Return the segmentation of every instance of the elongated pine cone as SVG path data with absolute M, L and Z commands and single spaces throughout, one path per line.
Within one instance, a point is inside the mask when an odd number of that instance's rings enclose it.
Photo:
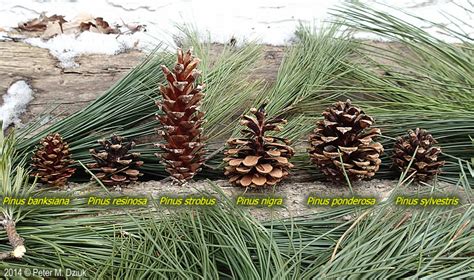
M 379 169 L 381 163 L 380 156 L 383 152 L 383 146 L 378 142 L 373 139 L 381 134 L 380 128 L 369 128 L 374 122 L 373 118 L 363 112 L 360 108 L 353 106 L 349 99 L 345 102 L 337 102 L 325 110 L 322 115 L 324 119 L 317 122 L 316 128 L 310 136 L 310 147 L 309 152 L 312 162 L 327 176 L 333 179 L 338 180 L 344 179 L 344 169 L 350 180 L 354 181 L 373 177 Z
M 71 158 L 69 146 L 58 133 L 48 135 L 40 141 L 40 143 L 36 151 L 32 157 L 32 171 L 31 176 L 37 176 L 40 181 L 48 185 L 58 187 L 64 186 L 68 180 L 74 173 L 76 169 L 69 166 L 75 162 Z
M 441 148 L 434 145 L 438 142 L 424 129 L 416 128 L 415 131 L 409 130 L 408 134 L 402 137 L 398 137 L 394 146 L 392 159 L 394 164 L 401 172 L 405 172 L 414 155 L 415 156 L 407 174 L 409 175 L 415 172 L 415 180 L 424 182 L 428 181 L 441 172 L 441 167 L 444 166 L 445 162 L 438 159 L 438 157 L 441 153 Z
M 276 184 L 289 175 L 289 170 L 294 166 L 288 161 L 294 154 L 294 150 L 289 146 L 291 142 L 285 139 L 273 136 L 265 136 L 266 133 L 274 131 L 281 131 L 282 125 L 287 122 L 280 118 L 274 118 L 266 121 L 266 115 L 263 104 L 259 109 L 252 108 L 251 112 L 255 117 L 244 115 L 240 123 L 248 128 L 241 130 L 242 138 L 232 139 L 227 141 L 228 148 L 225 152 L 225 156 L 224 160 L 227 164 L 224 174 L 229 177 L 229 182 L 242 187 L 260 187 L 271 186 Z
M 87 165 L 99 180 L 106 186 L 114 186 L 125 185 L 138 180 L 143 174 L 139 172 L 139 168 L 143 165 L 143 161 L 139 161 L 140 153 L 134 153 L 129 151 L 135 146 L 135 142 L 127 140 L 121 136 L 113 135 L 110 140 L 100 140 L 98 141 L 102 148 L 100 149 L 91 149 L 90 152 L 96 162 Z
M 191 49 L 184 53 L 179 48 L 177 62 L 172 71 L 163 65 L 162 68 L 168 82 L 167 86 L 160 86 L 160 92 L 162 96 L 162 100 L 157 102 L 157 106 L 162 110 L 163 115 L 158 115 L 157 118 L 163 126 L 161 133 L 166 143 L 156 145 L 161 148 L 162 153 L 156 154 L 161 160 L 167 172 L 175 179 L 179 182 L 184 182 L 194 177 L 196 173 L 200 171 L 201 167 L 205 160 L 204 139 L 201 126 L 203 122 L 204 113 L 199 111 L 199 106 L 204 95 L 201 91 L 203 87 L 202 85 L 195 86 L 195 82 L 201 73 L 196 68 L 200 60 L 192 56 Z

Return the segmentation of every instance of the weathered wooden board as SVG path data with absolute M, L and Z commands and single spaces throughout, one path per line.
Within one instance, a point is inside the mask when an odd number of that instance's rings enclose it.
M 76 60 L 80 66 L 76 68 L 63 70 L 58 66 L 58 62 L 47 50 L 31 46 L 21 42 L 0 42 L 0 95 L 5 94 L 10 85 L 17 80 L 27 80 L 35 92 L 35 99 L 30 103 L 26 117 L 36 116 L 51 106 L 60 105 L 57 112 L 63 115 L 68 115 L 78 110 L 101 94 L 105 90 L 122 77 L 133 67 L 139 63 L 144 56 L 142 52 L 134 51 L 114 56 L 98 55 L 90 55 L 81 57 Z M 0 103 L 4 102 L 0 98 Z
M 79 66 L 75 68 L 65 69 L 61 68 L 57 59 L 50 54 L 48 50 L 31 46 L 22 42 L 0 42 L 0 96 L 5 94 L 10 85 L 19 79 L 28 80 L 35 93 L 35 98 L 30 104 L 27 111 L 22 117 L 23 121 L 31 119 L 48 109 L 58 106 L 58 108 L 52 113 L 61 118 L 74 113 L 99 96 L 113 84 L 120 79 L 132 68 L 141 62 L 147 54 L 137 51 L 131 51 L 113 56 L 103 55 L 84 55 L 75 59 Z M 252 76 L 256 79 L 264 79 L 270 84 L 274 82 L 285 51 L 285 47 L 264 45 L 264 53 L 258 67 Z M 407 56 L 408 52 L 398 43 L 367 42 L 375 47 L 403 53 Z M 218 53 L 222 49 L 222 45 L 214 45 L 212 51 Z M 392 63 L 384 58 L 376 58 L 385 63 Z M 354 56 L 352 60 L 361 61 L 360 57 Z M 0 97 L 0 104 L 4 103 Z
M 143 52 L 133 51 L 112 56 L 102 55 L 85 55 L 75 59 L 80 67 L 68 69 L 61 69 L 57 60 L 45 49 L 31 46 L 22 42 L 0 42 L 0 96 L 5 94 L 10 85 L 19 79 L 28 80 L 35 93 L 35 99 L 30 103 L 27 113 L 22 117 L 24 121 L 40 114 L 52 106 L 59 106 L 55 112 L 59 118 L 72 114 L 100 95 L 114 83 L 123 77 L 129 70 L 135 66 L 146 56 Z M 256 70 L 255 76 L 270 81 L 274 80 L 283 56 L 283 47 L 266 46 L 262 62 L 266 66 Z M 0 105 L 3 101 L 0 97 Z

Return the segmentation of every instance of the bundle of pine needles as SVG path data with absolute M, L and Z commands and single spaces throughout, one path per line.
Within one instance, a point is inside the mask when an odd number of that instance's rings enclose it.
M 112 275 L 121 279 L 173 277 L 192 278 L 202 276 L 227 279 L 300 279 L 350 276 L 378 278 L 395 277 L 426 277 L 431 275 L 466 277 L 472 275 L 473 262 L 470 256 L 474 253 L 470 218 L 474 213 L 472 206 L 467 204 L 457 208 L 408 209 L 404 207 L 393 208 L 392 202 L 386 202 L 372 208 L 337 208 L 304 217 L 287 220 L 271 220 L 263 223 L 256 220 L 245 210 L 236 206 L 230 199 L 221 196 L 219 207 L 190 208 L 161 215 L 156 219 L 147 219 L 143 217 L 133 217 L 141 230 L 118 247 L 109 262 L 120 258 L 124 265 L 117 269 L 110 265 L 105 265 L 96 272 L 101 276 Z
M 383 45 L 363 41 L 359 41 L 355 52 L 359 62 L 354 64 L 354 70 L 346 81 L 343 89 L 350 98 L 364 105 L 367 111 L 374 115 L 385 137 L 386 155 L 390 155 L 394 138 L 404 134 L 407 130 L 418 127 L 428 129 L 439 142 L 447 162 L 441 178 L 452 182 L 456 181 L 459 173 L 460 161 L 465 167 L 474 151 L 469 138 L 474 132 L 474 74 L 474 39 L 460 31 L 411 15 L 405 15 L 411 20 L 434 25 L 447 37 L 459 43 L 451 43 L 438 39 L 420 28 L 385 11 L 380 11 L 366 5 L 358 4 L 335 10 L 336 15 L 344 20 L 345 24 L 354 31 L 371 33 L 391 41 Z M 382 160 L 385 165 L 381 174 L 390 177 L 394 177 L 390 172 L 390 159 L 387 157 Z

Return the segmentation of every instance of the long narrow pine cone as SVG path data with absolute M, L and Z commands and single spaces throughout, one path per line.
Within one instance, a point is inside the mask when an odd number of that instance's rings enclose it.
M 65 185 L 70 177 L 74 174 L 75 168 L 69 166 L 75 162 L 71 158 L 70 150 L 67 142 L 63 140 L 59 133 L 55 133 L 48 135 L 40 141 L 40 143 L 32 158 L 32 171 L 31 176 L 37 176 L 40 181 L 50 186 L 61 187 Z
M 229 177 L 229 182 L 238 186 L 245 187 L 260 187 L 273 186 L 289 175 L 289 171 L 294 165 L 288 161 L 294 154 L 294 150 L 290 146 L 290 141 L 278 137 L 265 135 L 269 132 L 281 130 L 282 126 L 286 121 L 280 118 L 274 118 L 266 121 L 266 115 L 263 104 L 259 109 L 252 108 L 250 112 L 256 116 L 243 115 L 241 122 L 246 128 L 241 131 L 243 138 L 229 139 L 227 142 L 228 147 L 226 151 L 224 160 L 227 164 L 224 174 Z
M 381 163 L 380 156 L 383 152 L 383 146 L 378 142 L 373 139 L 381 134 L 380 128 L 370 128 L 374 122 L 373 118 L 366 114 L 359 108 L 351 104 L 350 99 L 345 102 L 337 102 L 325 110 L 322 115 L 324 119 L 318 121 L 315 130 L 310 136 L 310 147 L 309 152 L 312 162 L 327 176 L 332 179 L 340 180 L 345 178 L 344 171 L 351 180 L 356 181 L 373 177 L 379 169 Z
M 438 142 L 425 129 L 416 128 L 415 131 L 409 130 L 408 134 L 397 138 L 394 146 L 392 159 L 395 166 L 402 172 L 406 171 L 411 161 L 412 162 L 408 171 L 407 175 L 415 174 L 415 180 L 424 182 L 428 181 L 441 172 L 441 167 L 444 166 L 445 162 L 438 159 L 438 157 L 441 153 L 441 148 L 434 145 Z
M 201 126 L 203 122 L 204 113 L 199 110 L 200 103 L 204 95 L 201 91 L 203 87 L 202 85 L 195 86 L 195 82 L 200 73 L 196 68 L 200 60 L 194 57 L 190 49 L 185 53 L 180 49 L 178 49 L 177 62 L 172 71 L 163 65 L 162 68 L 168 82 L 167 86 L 160 86 L 160 92 L 162 96 L 162 100 L 157 102 L 157 105 L 161 110 L 163 114 L 156 117 L 163 126 L 161 133 L 166 143 L 156 145 L 161 148 L 162 153 L 156 154 L 160 159 L 166 170 L 173 178 L 182 183 L 194 177 L 196 173 L 200 171 L 201 167 L 205 160 L 204 139 Z
M 139 172 L 139 168 L 143 165 L 143 161 L 139 160 L 140 156 L 140 153 L 129 152 L 135 145 L 135 141 L 128 141 L 120 136 L 114 135 L 108 140 L 99 140 L 99 144 L 102 146 L 101 149 L 91 149 L 90 152 L 96 162 L 87 165 L 99 180 L 106 186 L 116 186 L 125 185 L 138 180 L 143 174 Z

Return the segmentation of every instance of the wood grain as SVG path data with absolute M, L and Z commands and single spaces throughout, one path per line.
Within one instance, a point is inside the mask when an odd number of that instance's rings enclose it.
M 59 106 L 55 112 L 61 117 L 71 114 L 81 108 L 101 94 L 115 82 L 124 76 L 129 70 L 140 62 L 145 55 L 137 50 L 115 56 L 97 55 L 89 55 L 76 58 L 79 67 L 70 69 L 61 69 L 57 60 L 47 50 L 31 46 L 21 42 L 0 42 L 0 95 L 5 94 L 10 85 L 18 80 L 26 80 L 34 90 L 34 100 L 29 104 L 28 111 L 23 118 L 30 118 L 43 112 L 52 106 Z M 4 102 L 0 99 L 0 104 Z
M 5 94 L 10 85 L 18 80 L 26 80 L 32 87 L 34 91 L 34 99 L 29 105 L 27 111 L 22 117 L 23 121 L 30 119 L 49 109 L 58 106 L 53 113 L 56 117 L 62 118 L 79 110 L 99 96 L 114 83 L 123 77 L 129 70 L 135 66 L 146 56 L 143 52 L 133 51 L 112 56 L 104 55 L 84 55 L 75 59 L 80 67 L 67 69 L 61 68 L 57 59 L 50 54 L 48 50 L 31 46 L 22 42 L 0 42 L 0 95 Z M 270 82 L 274 81 L 284 53 L 284 47 L 264 46 L 265 53 L 262 59 L 265 66 L 256 70 L 254 77 L 263 78 Z M 212 50 L 218 53 L 221 48 L 217 46 Z M 0 98 L 0 105 L 4 100 Z

